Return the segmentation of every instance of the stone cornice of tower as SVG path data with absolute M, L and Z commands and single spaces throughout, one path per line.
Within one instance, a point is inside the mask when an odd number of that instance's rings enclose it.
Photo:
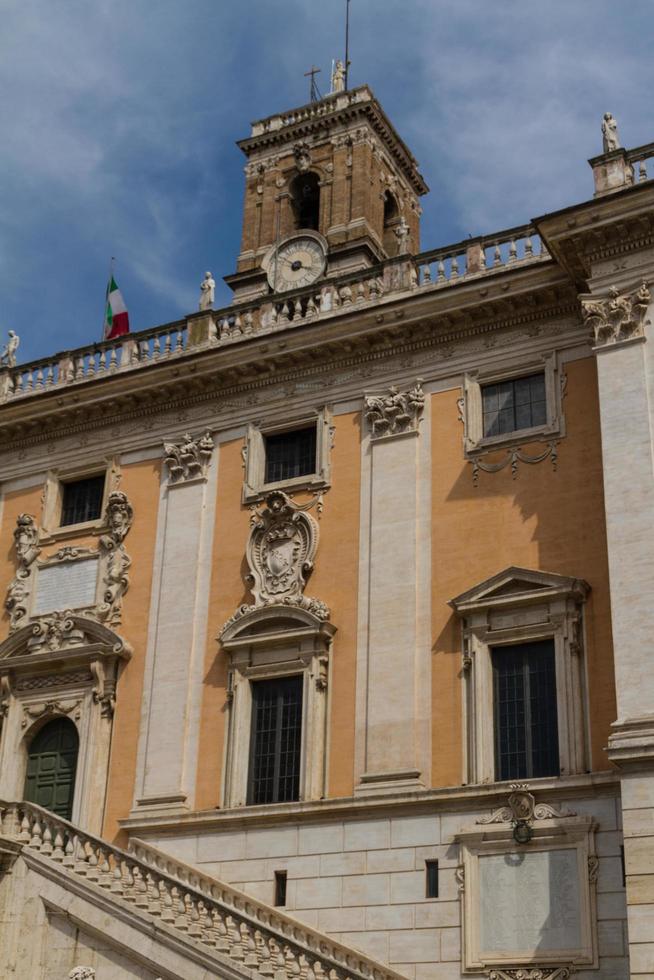
M 252 135 L 236 143 L 248 158 L 267 150 L 282 146 L 291 146 L 296 141 L 310 136 L 365 120 L 378 137 L 418 195 L 425 195 L 429 189 L 418 169 L 417 161 L 394 127 L 370 88 L 366 85 L 351 90 L 326 96 L 320 102 L 312 103 L 252 123 Z

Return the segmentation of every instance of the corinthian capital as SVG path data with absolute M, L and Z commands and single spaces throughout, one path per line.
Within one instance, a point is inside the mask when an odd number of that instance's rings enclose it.
M 581 299 L 584 322 L 590 327 L 595 345 L 599 347 L 622 342 L 643 336 L 646 323 L 646 315 L 651 299 L 648 282 L 643 282 L 638 290 L 621 294 L 613 285 L 604 299 L 585 297 Z

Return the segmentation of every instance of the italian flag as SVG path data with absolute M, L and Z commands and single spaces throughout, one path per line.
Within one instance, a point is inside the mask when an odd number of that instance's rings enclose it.
M 107 287 L 105 316 L 103 338 L 108 340 L 130 332 L 129 315 L 121 293 L 112 274 Z

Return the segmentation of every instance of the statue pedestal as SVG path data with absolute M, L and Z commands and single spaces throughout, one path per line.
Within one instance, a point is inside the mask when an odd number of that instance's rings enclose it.
M 216 337 L 216 328 L 212 312 L 207 311 L 202 316 L 187 320 L 188 333 L 187 346 L 189 347 L 206 345 L 212 342 Z
M 592 167 L 595 187 L 595 198 L 630 185 L 633 183 L 633 169 L 627 158 L 625 149 L 620 148 L 590 159 L 588 164 Z

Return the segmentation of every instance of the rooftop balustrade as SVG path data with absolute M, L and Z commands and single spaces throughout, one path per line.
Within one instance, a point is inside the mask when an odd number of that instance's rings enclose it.
M 443 289 L 464 281 L 493 275 L 548 259 L 548 254 L 534 228 L 526 225 L 498 233 L 466 240 L 455 245 L 411 255 L 397 256 L 365 271 L 332 279 L 304 290 L 286 294 L 266 295 L 253 302 L 192 315 L 185 319 L 16 366 L 0 368 L 0 404 L 144 368 L 181 357 L 205 348 L 216 348 L 266 334 L 295 328 L 394 300 L 401 294 Z M 201 344 L 193 339 L 193 325 L 203 319 L 210 321 Z

